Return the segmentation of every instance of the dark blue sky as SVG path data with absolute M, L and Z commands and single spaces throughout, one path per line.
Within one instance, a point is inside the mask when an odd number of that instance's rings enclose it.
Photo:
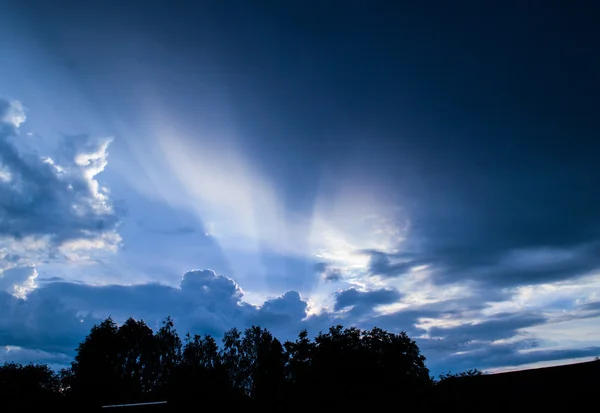
M 599 120 L 600 64 L 598 6 L 591 2 L 501 2 L 322 2 L 80 2 L 5 1 L 0 22 L 1 89 L 3 122 L 0 144 L 0 281 L 14 317 L 37 317 L 37 300 L 55 305 L 61 328 L 67 318 L 82 322 L 64 325 L 64 343 L 76 342 L 93 321 L 108 314 L 156 319 L 171 313 L 185 328 L 219 334 L 225 328 L 261 321 L 284 337 L 304 327 L 317 331 L 334 322 L 407 331 L 418 340 L 434 371 L 477 367 L 491 369 L 592 356 L 600 352 L 597 303 L 600 299 Z M 46 332 L 0 322 L 2 346 L 12 346 L 3 357 L 44 358 L 60 364 L 72 349 L 39 342 Z M 215 271 L 187 273 L 195 267 Z

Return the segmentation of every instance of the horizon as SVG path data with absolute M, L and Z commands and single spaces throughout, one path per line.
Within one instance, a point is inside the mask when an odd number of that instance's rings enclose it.
M 0 326 L 0 362 L 39 362 L 66 367 L 91 326 L 110 315 L 120 324 L 130 317 L 144 319 L 153 330 L 165 316 L 172 316 L 181 332 L 210 334 L 219 339 L 226 330 L 260 324 L 282 340 L 293 339 L 304 328 L 312 335 L 335 324 L 406 332 L 419 345 L 433 374 L 472 369 L 495 371 L 590 359 L 600 355 L 600 196 L 598 97 L 600 92 L 597 5 L 529 7 L 513 1 L 497 6 L 466 2 L 452 5 L 440 1 L 411 5 L 359 2 L 258 3 L 157 2 L 140 7 L 132 2 L 6 1 L 0 20 L 0 306 L 5 311 Z

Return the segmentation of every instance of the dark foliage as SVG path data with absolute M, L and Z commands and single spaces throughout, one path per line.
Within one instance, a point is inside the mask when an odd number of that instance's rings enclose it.
M 92 328 L 89 334 L 79 346 L 72 366 L 57 373 L 45 365 L 21 365 L 10 363 L 0 367 L 0 395 L 8 411 L 36 411 L 49 408 L 65 411 L 98 411 L 105 405 L 159 401 L 166 400 L 167 405 L 105 409 L 100 410 L 171 412 L 199 410 L 204 407 L 222 405 L 233 408 L 259 408 L 271 411 L 295 411 L 308 408 L 367 408 L 386 409 L 398 407 L 425 410 L 438 409 L 467 411 L 485 408 L 486 403 L 502 394 L 501 402 L 493 404 L 510 407 L 506 402 L 515 403 L 530 392 L 516 385 L 519 376 L 503 380 L 500 375 L 487 376 L 476 370 L 453 374 L 443 374 L 436 383 L 432 380 L 418 347 L 405 333 L 395 334 L 376 328 L 365 330 L 335 326 L 311 340 L 303 330 L 296 340 L 282 343 L 267 330 L 254 326 L 242 331 L 233 329 L 224 334 L 221 345 L 211 336 L 187 335 L 181 340 L 171 319 L 167 318 L 155 333 L 144 322 L 131 319 L 119 326 L 109 318 Z M 560 377 L 555 375 L 553 388 L 560 389 Z M 585 395 L 586 388 L 580 387 L 579 395 Z
M 370 331 L 337 326 L 311 340 L 305 330 L 292 342 L 282 343 L 267 330 L 254 325 L 243 332 L 233 329 L 225 333 L 220 346 L 212 336 L 186 335 L 182 342 L 170 318 L 166 319 L 160 329 L 154 333 L 143 321 L 129 319 L 120 326 L 109 318 L 93 328 L 77 349 L 71 368 L 55 373 L 45 365 L 25 366 L 7 364 L 0 369 L 2 391 L 18 401 L 25 399 L 61 403 L 66 408 L 93 410 L 106 405 L 168 400 L 168 411 L 188 410 L 195 404 L 226 403 L 230 406 L 266 408 L 270 410 L 296 410 L 302 406 L 347 403 L 346 394 L 352 394 L 371 405 L 383 399 L 403 394 L 412 397 L 431 388 L 432 382 L 417 345 L 404 334 L 392 334 L 376 328 Z M 136 409 L 165 410 L 166 406 Z M 351 398 L 350 404 L 356 405 L 360 400 Z
M 61 399 L 60 388 L 60 376 L 47 366 L 42 364 L 30 364 L 25 366 L 14 363 L 7 363 L 0 367 L 0 399 L 4 408 L 9 411 L 22 412 L 27 412 L 32 411 L 39 406 L 50 404 L 57 402 Z

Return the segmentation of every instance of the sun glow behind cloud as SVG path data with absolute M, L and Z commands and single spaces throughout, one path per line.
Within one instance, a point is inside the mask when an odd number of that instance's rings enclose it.
M 408 235 L 408 220 L 397 207 L 386 206 L 379 197 L 363 186 L 355 185 L 351 177 L 343 174 L 322 176 L 313 207 L 292 213 L 286 208 L 273 177 L 262 173 L 236 142 L 242 138 L 241 133 L 229 128 L 190 131 L 167 120 L 167 111 L 157 107 L 146 117 L 152 120 L 152 136 L 148 136 L 149 146 L 157 148 L 155 152 L 159 157 L 138 158 L 151 183 L 146 185 L 146 191 L 153 196 L 194 213 L 205 228 L 205 232 L 216 240 L 233 266 L 240 258 L 240 252 L 256 257 L 265 251 L 327 264 L 339 270 L 343 277 L 357 280 L 365 278 L 370 258 L 364 251 L 373 250 L 393 253 Z M 261 273 L 255 273 L 252 281 L 260 283 Z M 257 268 L 265 264 L 257 262 Z

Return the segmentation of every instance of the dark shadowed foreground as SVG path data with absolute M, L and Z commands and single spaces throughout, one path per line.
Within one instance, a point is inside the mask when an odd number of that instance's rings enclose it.
M 250 327 L 243 332 L 233 329 L 224 334 L 220 347 L 211 336 L 186 335 L 182 341 L 175 330 L 171 319 L 167 318 L 160 329 L 154 333 L 143 321 L 128 320 L 119 327 L 110 318 L 94 327 L 80 345 L 70 368 L 55 372 L 45 365 L 6 364 L 0 368 L 0 395 L 4 411 L 10 412 L 54 410 L 80 412 L 164 412 L 197 411 L 216 408 L 256 408 L 271 411 L 294 411 L 318 408 L 349 408 L 478 411 L 501 407 L 512 408 L 555 406 L 560 403 L 570 407 L 590 401 L 598 387 L 600 362 L 493 375 L 483 375 L 475 370 L 463 373 L 443 375 L 438 382 L 432 379 L 417 344 L 404 333 L 395 334 L 376 328 L 369 331 L 337 326 L 311 340 L 303 330 L 296 340 L 282 343 L 264 328 Z M 105 408 L 101 406 L 166 401 L 163 405 Z

